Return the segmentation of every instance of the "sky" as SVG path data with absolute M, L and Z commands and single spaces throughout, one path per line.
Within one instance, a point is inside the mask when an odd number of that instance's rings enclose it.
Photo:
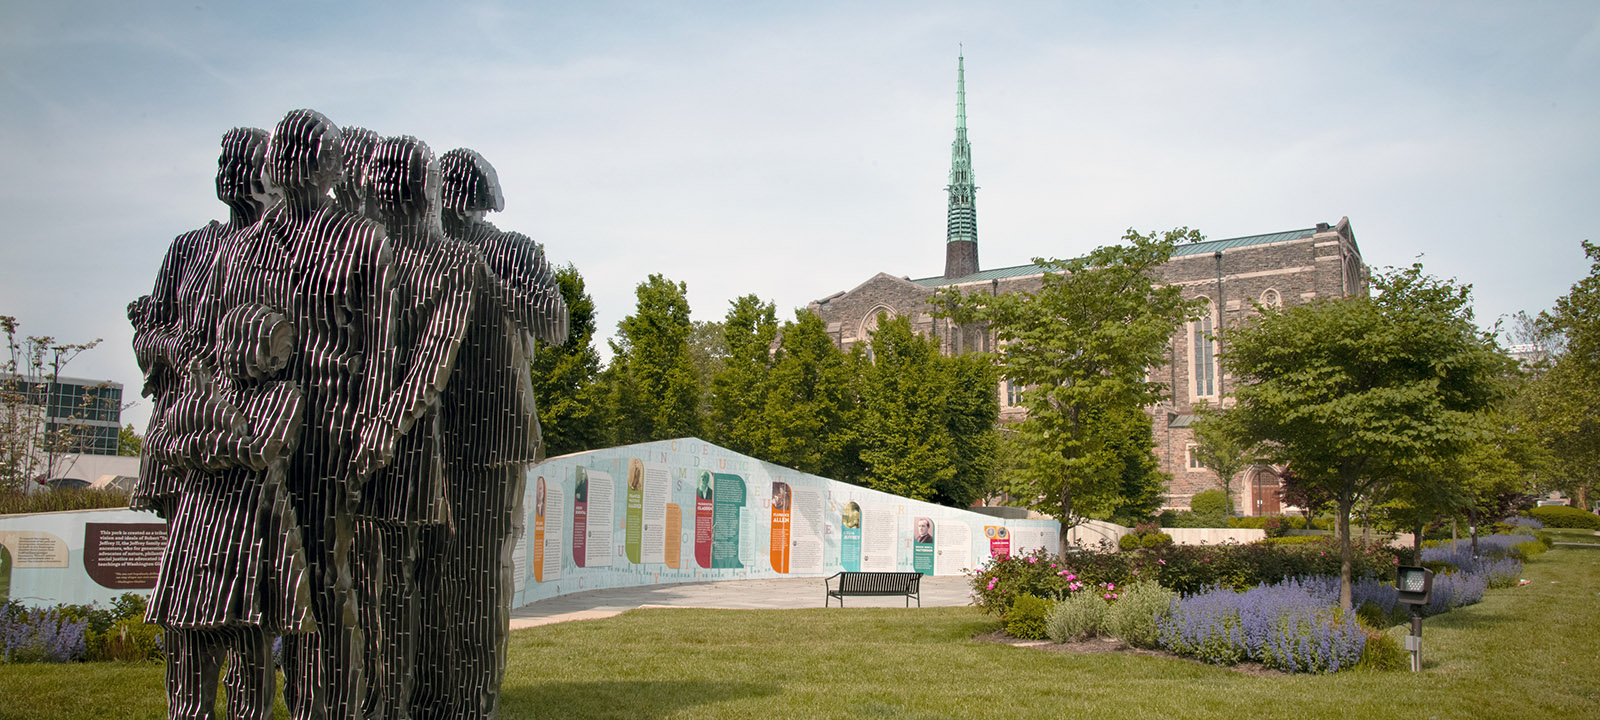
M 339 124 L 419 137 L 438 152 L 470 146 L 496 166 L 507 204 L 491 221 L 539 240 L 554 263 L 576 265 L 595 300 L 601 337 L 635 308 L 634 288 L 653 272 L 685 284 L 695 320 L 720 320 L 733 298 L 752 293 L 777 305 L 780 316 L 884 272 L 916 278 L 941 274 L 958 52 L 966 55 L 968 124 L 977 183 L 980 256 L 985 269 L 1080 255 L 1135 228 L 1145 232 L 1187 226 L 1217 239 L 1303 228 L 1349 216 L 1365 261 L 1376 269 L 1421 262 L 1430 274 L 1472 284 L 1478 321 L 1547 308 L 1588 270 L 1580 241 L 1590 239 L 1600 180 L 1600 4 L 1585 2 L 898 3 L 570 2 L 420 4 L 338 2 L 186 3 L 61 1 L 0 6 L 0 253 L 0 314 L 18 317 L 22 333 L 103 344 L 75 359 L 65 374 L 123 382 L 132 400 L 140 383 L 124 307 L 149 289 L 171 238 L 227 215 L 213 193 L 219 137 L 231 127 L 272 127 L 290 109 L 314 107 Z M 123 417 L 142 429 L 149 402 L 138 402 Z

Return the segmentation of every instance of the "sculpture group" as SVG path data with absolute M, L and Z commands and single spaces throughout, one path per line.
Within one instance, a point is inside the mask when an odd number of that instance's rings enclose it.
M 540 434 L 528 370 L 535 342 L 565 342 L 567 309 L 539 244 L 483 220 L 504 206 L 496 172 L 479 154 L 462 148 L 437 157 L 422 140 L 336 126 L 315 110 L 291 111 L 272 132 L 242 127 L 223 136 L 215 188 L 231 215 L 173 240 L 151 293 L 129 305 L 136 350 L 153 408 L 134 506 L 154 510 L 169 521 L 169 539 L 146 619 L 164 628 L 170 717 L 211 718 L 223 663 L 230 717 L 270 718 L 281 661 L 284 700 L 295 718 L 493 718 L 504 671 L 516 525 L 521 522 L 525 470 L 539 455 Z

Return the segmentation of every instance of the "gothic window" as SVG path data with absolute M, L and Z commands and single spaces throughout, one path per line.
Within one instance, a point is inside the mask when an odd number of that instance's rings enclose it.
M 1204 466 L 1196 456 L 1195 451 L 1197 447 L 1197 443 L 1188 443 L 1185 448 L 1185 452 L 1187 460 L 1187 466 L 1189 471 L 1200 471 L 1205 469 Z
M 1191 393 L 1193 397 L 1214 397 L 1216 393 L 1216 377 L 1217 371 L 1215 354 L 1214 325 L 1215 305 L 1207 298 L 1202 298 L 1206 303 L 1206 311 L 1200 318 L 1190 323 L 1190 363 L 1192 383 Z
M 858 338 L 864 341 L 868 341 L 879 326 L 881 314 L 883 320 L 893 319 L 896 315 L 892 309 L 884 305 L 879 305 L 868 312 L 861 322 Z
M 1281 307 L 1283 303 L 1281 295 L 1276 289 L 1270 288 L 1262 293 L 1259 302 L 1262 307 L 1271 308 Z

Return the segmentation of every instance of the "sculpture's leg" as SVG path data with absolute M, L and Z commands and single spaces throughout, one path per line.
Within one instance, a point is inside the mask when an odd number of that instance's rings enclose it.
M 459 674 L 453 658 L 457 655 L 453 630 L 461 614 L 455 603 L 451 586 L 455 573 L 446 573 L 447 563 L 452 561 L 455 530 L 447 526 L 428 526 L 420 530 L 415 574 L 419 595 L 429 599 L 419 607 L 420 622 L 418 626 L 416 676 L 411 698 L 411 716 L 418 719 L 449 718 L 455 716 L 455 697 Z
M 244 626 L 228 630 L 227 671 L 223 680 L 227 693 L 227 705 L 230 718 L 234 720 L 269 720 L 273 715 L 273 708 L 276 691 L 276 670 L 272 649 L 272 639 L 259 626 Z
M 350 563 L 354 538 L 342 488 L 337 481 L 325 478 L 301 485 L 292 492 L 306 556 L 312 606 L 318 629 L 317 633 L 284 637 L 285 698 L 296 720 L 344 719 L 358 716 L 364 694 L 362 636 L 358 623 L 359 611 Z M 317 457 L 314 448 L 307 448 L 311 457 Z
M 467 718 L 491 718 L 496 710 L 503 665 L 501 654 L 502 553 L 505 549 L 505 538 L 511 529 L 508 487 L 519 483 L 525 470 L 520 466 L 468 469 L 462 473 L 472 479 L 461 494 L 458 518 L 464 519 L 445 572 L 455 572 L 457 582 L 446 581 L 447 587 L 454 585 L 461 620 L 456 624 L 458 661 L 462 673 L 459 691 L 461 716 Z
M 365 668 L 369 684 L 362 715 L 369 719 L 408 718 L 418 659 L 417 637 L 420 611 L 414 571 L 417 557 L 418 530 L 405 524 L 365 518 L 358 523 L 357 531 L 363 622 L 367 639 Z
M 168 715 L 171 720 L 214 720 L 217 697 L 217 684 L 225 649 L 220 635 L 210 630 L 164 630 L 164 645 L 167 653 L 166 676 L 169 710 Z

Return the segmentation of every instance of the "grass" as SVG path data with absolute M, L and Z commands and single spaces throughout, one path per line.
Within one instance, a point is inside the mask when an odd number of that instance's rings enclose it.
M 31 493 L 0 491 L 0 515 L 67 511 L 93 509 L 128 508 L 130 493 L 112 488 L 85 488 L 42 491 Z
M 1600 550 L 1560 546 L 1526 564 L 1529 586 L 1490 591 L 1483 603 L 1425 621 L 1424 674 L 1348 672 L 1330 676 L 1252 676 L 1181 660 L 1129 655 L 1071 655 L 974 642 L 972 636 L 998 627 L 994 620 L 971 608 L 732 611 L 660 609 L 634 611 L 606 620 L 566 623 L 513 632 L 502 718 L 946 718 L 984 718 L 1020 716 L 1237 718 L 1251 716 L 1445 718 L 1593 717 L 1600 698 L 1600 654 L 1592 630 L 1600 625 Z M 164 711 L 160 665 L 0 665 L 0 718 L 161 717 Z
M 1600 544 L 1600 536 L 1595 535 L 1595 531 L 1582 529 L 1554 528 L 1547 528 L 1541 531 L 1545 533 L 1555 542 L 1571 542 L 1591 544 Z

